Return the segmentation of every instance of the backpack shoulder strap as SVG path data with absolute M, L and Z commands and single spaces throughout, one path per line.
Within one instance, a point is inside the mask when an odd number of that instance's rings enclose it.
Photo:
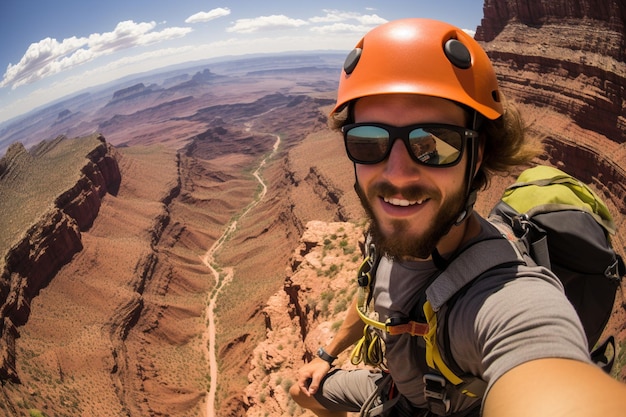
M 428 333 L 424 336 L 426 348 L 426 364 L 436 373 L 425 375 L 425 395 L 431 411 L 441 408 L 442 394 L 444 401 L 446 396 L 445 391 L 448 382 L 455 386 L 460 392 L 470 397 L 480 397 L 484 392 L 486 385 L 480 378 L 463 375 L 453 358 L 447 357 L 445 361 L 442 352 L 450 352 L 445 345 L 441 350 L 437 342 L 437 313 L 447 303 L 457 299 L 458 294 L 486 272 L 494 268 L 509 265 L 519 265 L 526 264 L 521 251 L 516 245 L 516 241 L 495 234 L 490 238 L 481 240 L 464 249 L 451 261 L 447 267 L 426 290 L 426 301 L 423 305 L 424 313 L 428 326 Z M 447 312 L 451 306 L 447 305 Z M 435 385 L 440 388 L 435 389 Z
M 524 258 L 518 249 L 515 243 L 502 236 L 479 241 L 466 248 L 455 257 L 446 268 L 426 290 L 427 299 L 435 313 L 451 298 L 464 287 L 486 272 L 496 267 L 508 264 L 525 264 Z

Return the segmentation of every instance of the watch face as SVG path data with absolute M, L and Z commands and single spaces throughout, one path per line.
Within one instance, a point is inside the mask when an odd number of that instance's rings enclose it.
M 324 347 L 320 347 L 318 350 L 318 357 L 319 357 L 327 362 L 332 365 L 332 364 L 336 358 L 327 353 L 323 348 Z

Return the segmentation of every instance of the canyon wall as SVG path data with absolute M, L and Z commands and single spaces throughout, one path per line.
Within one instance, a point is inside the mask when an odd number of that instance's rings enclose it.
M 70 261 L 74 255 L 82 249 L 81 232 L 88 229 L 98 214 L 102 199 L 106 193 L 115 193 L 120 184 L 121 178 L 114 151 L 101 135 L 84 141 L 92 140 L 93 147 L 84 157 L 83 165 L 76 168 L 79 173 L 75 184 L 59 193 L 50 206 L 2 255 L 0 283 L 0 350 L 0 379 L 19 380 L 15 366 L 15 339 L 19 334 L 18 328 L 27 322 L 30 312 L 31 301 L 50 281 L 61 267 Z M 2 177 L 10 179 L 23 165 L 18 161 L 30 158 L 43 151 L 41 146 L 54 147 L 56 142 L 52 144 L 44 144 L 29 152 L 19 144 L 14 144 L 0 164 L 3 168 Z
M 597 1 L 547 0 L 485 0 L 483 18 L 475 36 L 483 45 L 493 62 L 506 96 L 521 105 L 534 135 L 543 138 L 546 148 L 544 158 L 550 163 L 561 167 L 601 190 L 606 199 L 613 202 L 618 213 L 626 215 L 626 86 L 626 3 L 618 0 Z

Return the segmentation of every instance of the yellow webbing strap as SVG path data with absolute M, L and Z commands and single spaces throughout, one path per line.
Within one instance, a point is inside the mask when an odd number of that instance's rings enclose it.
M 461 393 L 469 397 L 475 398 L 481 395 L 476 393 L 484 392 L 485 386 L 481 383 L 476 384 L 472 382 L 468 383 L 456 375 L 445 363 L 440 353 L 436 339 L 437 335 L 437 317 L 429 301 L 426 301 L 423 308 L 429 327 L 429 332 L 424 337 L 426 344 L 426 360 L 429 367 L 438 371 L 451 383 L 458 387 Z
M 383 364 L 384 354 L 382 343 L 378 334 L 371 330 L 367 324 L 364 328 L 364 335 L 356 344 L 350 355 L 350 360 L 353 365 L 357 365 L 362 362 L 367 365 L 384 368 Z
M 423 336 L 427 335 L 429 331 L 429 327 L 428 323 L 422 323 L 414 321 L 410 321 L 406 323 L 392 325 L 387 323 L 383 323 L 372 319 L 366 315 L 364 306 L 359 303 L 357 305 L 357 311 L 362 321 L 368 325 L 384 331 L 392 335 L 398 335 L 407 333 L 413 336 Z
M 359 297 L 357 305 L 357 311 L 362 321 L 367 325 L 377 328 L 381 330 L 386 331 L 387 329 L 385 324 L 372 319 L 367 316 L 366 311 L 366 307 L 365 305 L 367 297 L 367 293 L 361 286 L 359 289 Z
M 423 336 L 426 346 L 426 360 L 429 367 L 439 371 L 447 381 L 458 387 L 463 394 L 472 397 L 478 397 L 477 392 L 484 391 L 484 385 L 481 389 L 480 384 L 477 391 L 472 383 L 467 383 L 453 372 L 445 363 L 439 351 L 437 343 L 437 316 L 428 300 L 423 307 L 427 323 L 422 323 L 414 321 L 398 324 L 383 323 L 371 318 L 367 315 L 370 288 L 372 277 L 369 262 L 370 258 L 366 257 L 359 268 L 357 277 L 359 284 L 358 298 L 356 307 L 358 315 L 365 324 L 364 329 L 364 335 L 357 343 L 351 354 L 351 362 L 355 365 L 361 362 L 375 366 L 383 367 L 383 356 L 382 343 L 378 335 L 370 330 L 370 326 L 381 330 L 393 335 L 408 333 L 414 336 Z
M 357 311 L 362 321 L 366 324 L 373 327 L 386 331 L 386 327 L 385 324 L 371 319 L 367 316 L 367 306 L 372 278 L 371 273 L 371 266 L 369 263 L 370 259 L 368 255 L 362 262 L 358 269 L 357 276 L 357 281 L 359 282 L 357 306 Z
M 456 375 L 445 363 L 440 354 L 436 340 L 437 334 L 437 319 L 436 314 L 433 310 L 429 301 L 426 301 L 423 308 L 429 327 L 429 332 L 424 337 L 426 344 L 426 360 L 429 367 L 437 370 L 450 382 L 455 385 L 461 384 L 464 381 Z
M 368 325 L 386 332 L 392 335 L 396 335 L 408 333 L 414 336 L 423 336 L 428 333 L 428 324 L 414 321 L 409 321 L 405 323 L 394 323 L 388 322 L 384 323 L 374 320 L 367 315 L 369 295 L 372 279 L 370 265 L 370 258 L 366 257 L 358 269 L 357 278 L 359 284 L 359 288 L 357 304 L 357 312 L 363 322 Z

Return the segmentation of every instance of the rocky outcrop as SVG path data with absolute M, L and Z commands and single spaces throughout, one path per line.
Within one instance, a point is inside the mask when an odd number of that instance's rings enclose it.
M 116 194 L 121 178 L 114 151 L 106 142 L 102 136 L 96 138 L 96 144 L 87 155 L 75 185 L 64 191 L 54 199 L 53 205 L 34 222 L 22 236 L 4 253 L 0 281 L 0 317 L 4 318 L 0 326 L 0 380 L 8 379 L 19 380 L 15 367 L 15 359 L 14 342 L 19 333 L 17 328 L 27 322 L 32 299 L 47 285 L 61 267 L 72 259 L 74 255 L 82 249 L 81 232 L 89 228 L 98 213 L 102 199 L 107 192 Z M 3 159 L 4 175 L 12 175 L 11 166 L 19 165 L 18 160 L 32 158 L 32 153 L 43 152 L 42 148 L 38 147 L 29 153 L 25 151 L 10 153 Z M 15 146 L 13 150 L 18 150 L 19 146 Z M 64 169 L 58 165 L 56 169 Z
M 250 365 L 251 369 L 248 375 L 249 384 L 245 391 L 243 401 L 247 416 L 273 415 L 293 415 L 298 407 L 288 395 L 289 388 L 295 383 L 294 377 L 296 370 L 314 357 L 317 348 L 329 342 L 343 319 L 354 295 L 355 285 L 355 272 L 362 258 L 363 230 L 354 223 L 310 221 L 307 226 L 287 269 L 283 288 L 269 299 L 262 312 L 265 317 L 267 338 L 255 348 Z M 345 352 L 338 361 L 345 369 L 352 367 Z
M 523 105 L 533 133 L 545 139 L 548 153 L 545 158 L 554 165 L 560 165 L 573 174 L 603 190 L 607 199 L 614 202 L 618 212 L 626 213 L 626 170 L 626 34 L 626 5 L 623 1 L 563 0 L 485 0 L 484 16 L 475 36 L 484 46 L 493 62 L 506 95 Z
M 345 208 L 338 204 L 343 193 L 343 191 L 338 188 L 320 172 L 320 170 L 314 166 L 312 166 L 304 180 L 309 184 L 315 193 L 320 199 L 322 202 L 326 203 L 329 210 L 335 211 L 335 217 L 341 221 L 347 221 L 348 217 L 345 212 Z
M 556 0 L 486 0 L 483 8 L 484 16 L 476 34 L 476 38 L 483 41 L 491 41 L 502 32 L 504 28 L 513 21 L 517 21 L 527 26 L 537 28 L 547 24 L 563 24 L 572 21 L 594 21 L 600 25 L 598 29 L 605 28 L 614 33 L 624 33 L 625 21 L 625 11 L 623 2 L 616 0 L 586 0 L 578 1 Z M 581 44 L 576 42 L 577 37 L 572 37 L 569 41 L 576 49 L 613 56 L 624 59 L 624 51 L 623 44 Z M 567 38 L 566 33 L 562 33 L 561 38 Z M 614 52 L 605 53 L 606 48 Z

